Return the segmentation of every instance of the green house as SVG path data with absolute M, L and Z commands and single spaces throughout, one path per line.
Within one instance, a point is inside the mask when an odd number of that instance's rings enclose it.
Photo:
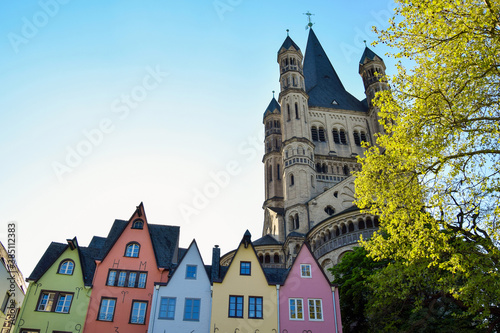
M 76 238 L 66 240 L 67 244 L 52 242 L 27 280 L 29 284 L 25 298 L 17 320 L 14 333 L 23 333 L 56 332 L 64 333 L 69 332 L 82 332 L 86 317 L 91 291 L 92 280 L 95 269 L 95 263 L 93 259 L 97 250 L 93 245 L 100 240 L 96 237 L 88 247 L 79 247 Z

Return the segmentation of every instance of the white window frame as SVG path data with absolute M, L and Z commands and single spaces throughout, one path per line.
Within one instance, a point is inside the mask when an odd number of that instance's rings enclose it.
M 289 320 L 293 320 L 302 321 L 304 320 L 304 303 L 302 298 L 289 298 Z M 300 313 L 302 314 L 302 318 L 293 318 L 292 315 L 292 306 L 291 302 L 293 302 L 294 303 L 296 316 L 297 317 L 298 312 L 299 314 L 298 307 L 298 301 L 300 301 L 301 305 L 301 309 Z
M 300 264 L 300 270 L 301 278 L 312 278 L 311 264 Z M 307 273 L 308 271 L 308 275 L 304 275 L 305 271 L 303 270 L 305 269 L 307 268 L 309 269 L 305 272 Z
M 307 305 L 309 318 L 310 321 L 324 321 L 323 311 L 322 304 L 322 299 L 308 299 Z M 310 303 L 312 300 L 314 303 L 314 307 L 315 311 L 314 312 L 314 316 L 315 318 L 311 318 Z M 317 303 L 315 302 L 319 301 L 320 308 L 321 310 L 321 314 L 320 312 L 321 318 L 319 319 L 317 318 L 318 316 L 318 312 L 316 312 Z

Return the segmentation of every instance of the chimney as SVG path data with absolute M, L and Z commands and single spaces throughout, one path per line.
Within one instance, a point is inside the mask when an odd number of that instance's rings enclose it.
M 211 276 L 211 282 L 218 281 L 220 277 L 220 249 L 218 245 L 215 245 L 213 249 L 212 263 Z

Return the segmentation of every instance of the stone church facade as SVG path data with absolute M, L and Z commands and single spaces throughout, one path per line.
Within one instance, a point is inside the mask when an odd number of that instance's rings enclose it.
M 361 170 L 356 158 L 364 154 L 363 141 L 374 145 L 377 135 L 382 129 L 378 122 L 378 109 L 371 104 L 376 91 L 388 89 L 388 84 L 379 78 L 385 75 L 385 65 L 382 59 L 366 46 L 359 63 L 359 71 L 364 85 L 366 98 L 360 101 L 346 91 L 314 32 L 311 27 L 304 56 L 295 42 L 288 35 L 278 51 L 277 60 L 280 70 L 280 92 L 278 98 L 273 97 L 264 113 L 263 120 L 265 128 L 265 153 L 263 157 L 265 180 L 264 219 L 262 237 L 253 243 L 263 267 L 290 267 L 303 242 L 308 242 L 316 258 L 325 270 L 339 262 L 344 254 L 353 248 L 361 237 L 368 239 L 378 227 L 378 218 L 362 213 L 354 204 L 354 180 L 352 172 Z M 221 265 L 228 265 L 234 253 L 230 252 L 221 258 Z

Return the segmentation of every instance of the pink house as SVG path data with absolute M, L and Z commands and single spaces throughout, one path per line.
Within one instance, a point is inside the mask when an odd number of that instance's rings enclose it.
M 279 289 L 279 332 L 286 333 L 321 332 L 329 332 L 342 333 L 342 328 L 338 294 L 338 289 L 331 284 L 317 261 L 312 254 L 309 247 L 304 242 L 292 266 L 284 283 Z
M 148 224 L 142 202 L 128 221 L 116 220 L 106 238 L 94 237 L 92 243 L 101 250 L 96 255 L 96 267 L 88 310 L 84 327 L 84 332 L 125 332 L 130 333 L 147 331 L 151 308 L 155 282 L 166 282 L 172 262 L 177 262 L 179 233 L 179 227 Z

